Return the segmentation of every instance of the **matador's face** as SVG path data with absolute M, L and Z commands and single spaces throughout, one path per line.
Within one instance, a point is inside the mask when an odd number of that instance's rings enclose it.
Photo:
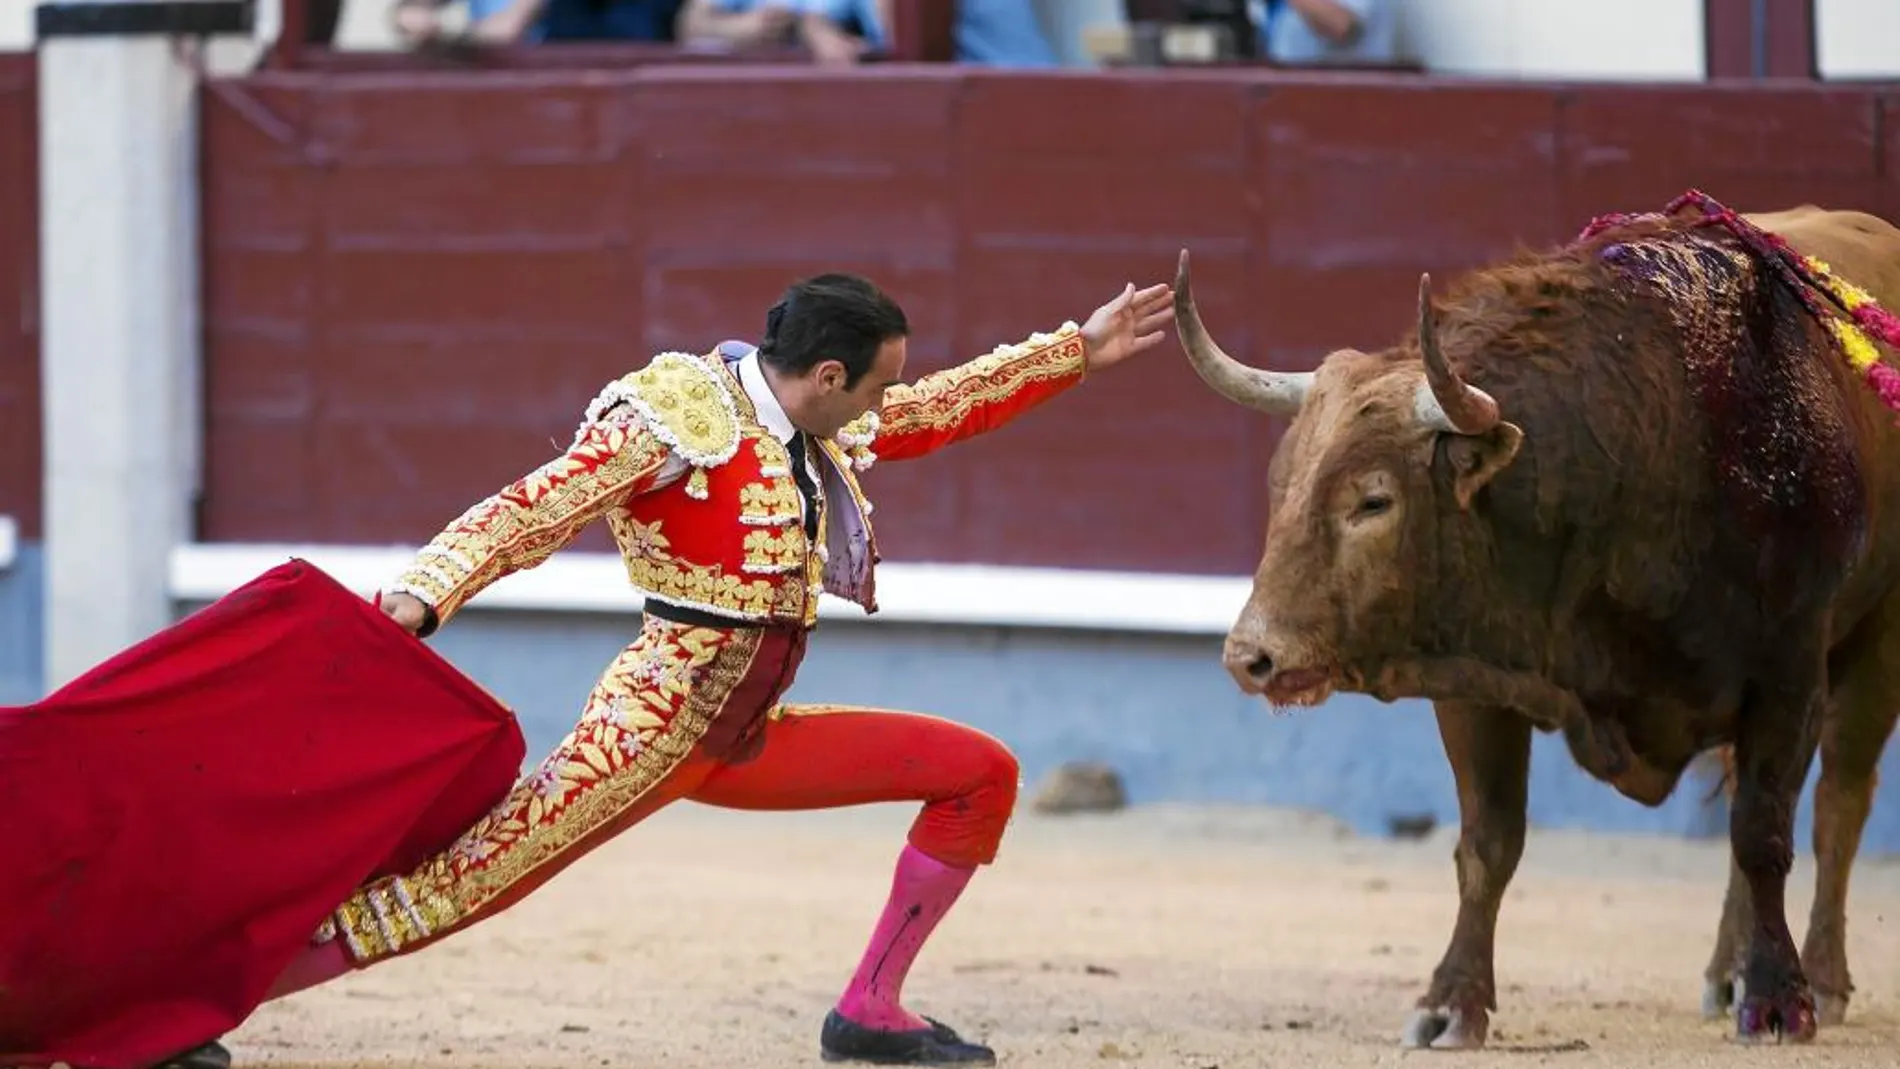
M 886 340 L 879 349 L 870 369 L 854 383 L 847 386 L 848 375 L 843 364 L 837 361 L 822 361 L 814 368 L 812 375 L 814 389 L 805 413 L 788 413 L 809 433 L 829 439 L 850 422 L 881 407 L 887 389 L 901 381 L 907 354 L 906 338 L 899 337 Z

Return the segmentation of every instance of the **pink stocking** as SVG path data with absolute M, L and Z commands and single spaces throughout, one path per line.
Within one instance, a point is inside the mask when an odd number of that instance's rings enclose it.
M 929 1028 L 929 1023 L 901 1008 L 901 989 L 912 962 L 935 927 L 957 899 L 976 870 L 945 865 L 907 845 L 898 859 L 891 894 L 854 977 L 836 1007 L 839 1013 L 857 1024 L 877 1030 L 905 1031 Z
M 277 999 L 329 981 L 351 971 L 352 965 L 339 939 L 310 946 L 295 959 L 273 985 L 265 997 L 265 1001 Z

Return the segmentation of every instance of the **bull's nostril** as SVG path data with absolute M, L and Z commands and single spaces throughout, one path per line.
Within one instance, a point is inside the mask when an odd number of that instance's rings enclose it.
M 1265 654 L 1261 654 L 1248 663 L 1247 670 L 1250 676 L 1257 680 L 1265 680 L 1272 675 L 1274 666 L 1272 658 Z

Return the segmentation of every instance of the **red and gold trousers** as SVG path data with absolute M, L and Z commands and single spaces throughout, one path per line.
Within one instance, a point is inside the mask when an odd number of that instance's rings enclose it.
M 896 801 L 924 803 L 908 837 L 913 847 L 948 865 L 973 866 L 993 861 L 1019 789 L 1017 761 L 1000 742 L 974 729 L 934 717 L 848 706 L 781 703 L 803 656 L 807 634 L 802 628 L 712 628 L 676 622 L 648 613 L 638 639 L 619 655 L 595 685 L 574 730 L 495 808 L 448 848 L 406 875 L 381 878 L 360 888 L 327 921 L 317 939 L 340 938 L 357 966 L 413 951 L 506 909 L 595 848 L 672 802 L 685 799 L 723 807 L 759 810 L 813 809 Z

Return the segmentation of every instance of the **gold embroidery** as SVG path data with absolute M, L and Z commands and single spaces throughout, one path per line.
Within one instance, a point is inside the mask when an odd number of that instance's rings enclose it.
M 812 593 L 800 607 L 799 619 L 807 627 L 815 625 L 823 582 L 823 575 L 828 554 L 825 547 L 828 517 L 828 507 L 822 498 L 817 504 L 817 543 L 794 567 L 802 566 L 802 587 Z M 802 538 L 803 532 L 801 527 L 798 532 Z
M 587 407 L 587 420 L 600 421 L 622 404 L 638 413 L 651 432 L 691 466 L 685 490 L 689 496 L 704 500 L 708 492 L 706 470 L 723 463 L 733 455 L 741 438 L 739 413 L 730 385 L 731 377 L 702 357 L 679 352 L 664 352 L 655 356 L 647 365 L 609 384 Z
M 885 713 L 887 711 L 874 707 L 846 704 L 822 703 L 790 703 L 782 702 L 775 705 L 768 711 L 767 720 L 774 721 L 811 717 L 873 713 Z M 921 715 L 917 714 L 893 714 L 898 715 Z
M 417 948 L 492 907 L 509 888 L 565 854 L 599 845 L 599 835 L 683 762 L 752 665 L 761 636 L 757 631 L 696 628 L 647 616 L 639 637 L 599 679 L 573 732 L 492 811 L 445 851 L 406 876 L 382 878 L 359 890 L 334 913 L 335 927 L 355 961 L 364 963 Z
M 624 512 L 615 512 L 607 518 L 618 544 L 630 583 L 637 589 L 674 603 L 756 621 L 797 613 L 805 595 L 799 583 L 789 577 L 776 581 L 723 574 L 721 568 L 699 564 L 672 555 L 660 521 L 645 525 Z
M 631 374 L 637 396 L 636 407 L 642 406 L 656 433 L 684 458 L 699 468 L 719 465 L 731 457 L 739 442 L 739 425 L 731 393 L 722 377 L 701 360 L 688 354 L 671 352 L 658 354 L 647 366 Z
M 791 473 L 789 466 L 789 454 L 786 448 L 761 427 L 756 429 L 753 441 L 754 454 L 759 463 L 761 475 L 770 478 L 790 477 Z
M 789 527 L 775 530 L 759 529 L 748 532 L 743 541 L 744 561 L 742 565 L 743 570 L 754 573 L 777 574 L 796 570 L 808 555 L 803 528 Z
M 780 702 L 767 711 L 767 721 L 773 721 L 841 715 L 874 715 L 884 717 L 900 717 L 908 720 L 929 721 L 954 725 L 968 731 L 977 731 L 966 724 L 951 718 L 909 710 L 897 711 L 883 707 L 841 703 L 814 703 Z
M 875 435 L 882 437 L 956 428 L 965 423 L 974 409 L 1003 400 L 1031 384 L 1051 380 L 1080 377 L 1085 371 L 1086 348 L 1077 326 L 1070 321 L 1053 334 L 1035 334 L 1022 343 L 1000 346 L 988 354 L 920 378 L 915 384 L 896 384 L 887 391 Z
M 798 523 L 802 517 L 800 501 L 795 484 L 788 478 L 781 477 L 749 484 L 741 488 L 739 523 L 757 526 L 776 526 Z
M 389 589 L 414 595 L 433 607 L 440 623 L 446 623 L 469 599 L 501 577 L 538 565 L 559 548 L 572 542 L 586 525 L 652 485 L 668 457 L 667 445 L 637 426 L 584 423 L 568 451 L 542 465 L 507 488 L 469 508 L 419 552 L 415 562 Z
M 608 524 L 624 556 L 658 560 L 669 559 L 670 539 L 663 533 L 663 520 L 656 519 L 649 523 L 640 521 L 622 509 L 609 514 Z

